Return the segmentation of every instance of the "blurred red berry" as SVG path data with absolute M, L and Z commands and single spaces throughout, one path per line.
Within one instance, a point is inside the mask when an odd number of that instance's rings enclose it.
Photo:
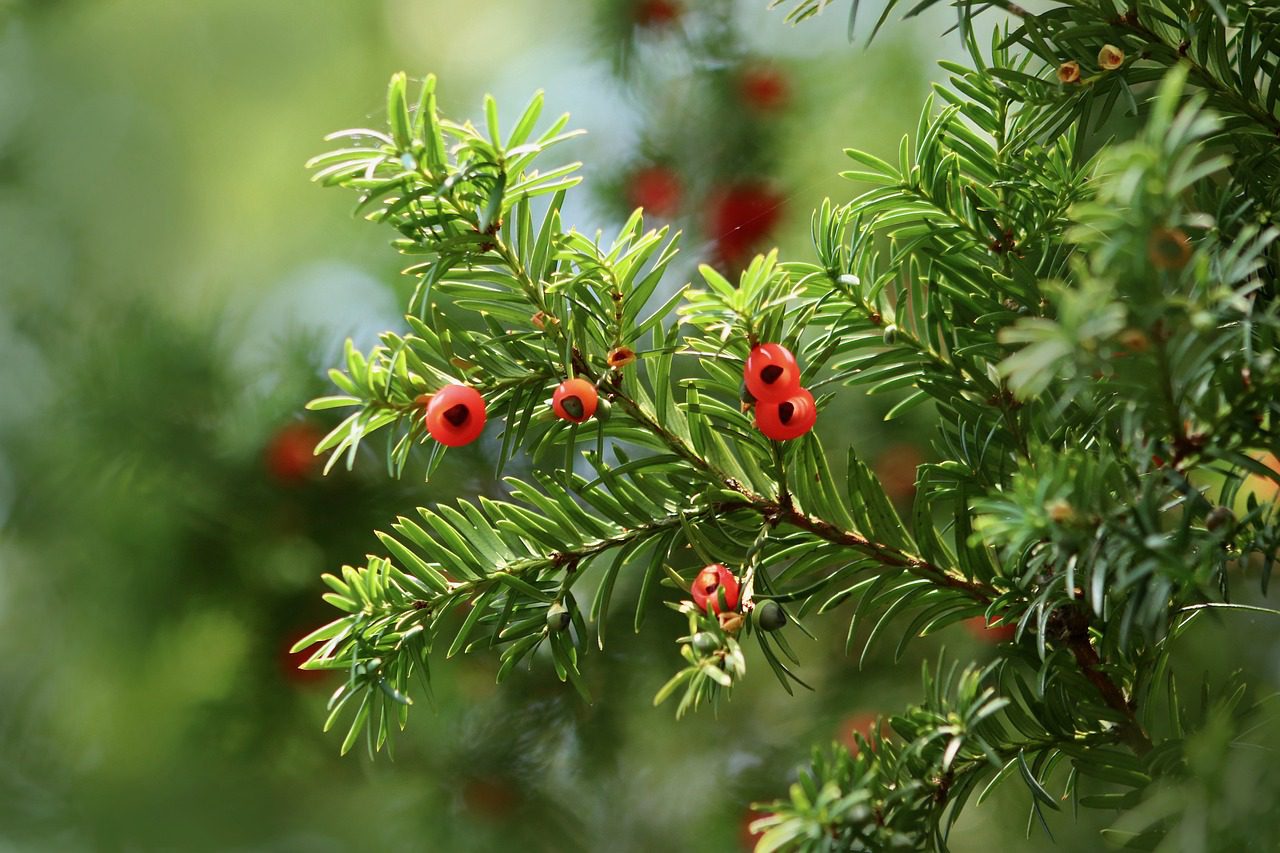
M 788 98 L 789 90 L 786 78 L 777 68 L 765 66 L 745 69 L 739 78 L 738 84 L 741 97 L 748 106 L 761 111 L 772 111 L 784 105 Z
M 671 25 L 680 17 L 682 11 L 680 5 L 672 0 L 639 0 L 634 9 L 634 19 L 637 25 L 644 27 L 659 27 Z
M 647 214 L 662 217 L 669 217 L 675 214 L 679 206 L 682 188 L 679 177 L 673 170 L 663 166 L 654 165 L 639 169 L 630 175 L 626 188 L 627 201 L 630 206 L 643 208 Z
M 1261 501 L 1280 499 L 1280 488 L 1273 479 L 1267 476 L 1252 473 L 1245 481 L 1245 488 L 1255 494 Z M 1270 470 L 1280 472 L 1280 462 L 1275 455 L 1269 452 L 1265 452 L 1257 457 L 1257 461 Z
M 744 267 L 752 254 L 766 237 L 775 229 L 781 218 L 783 199 L 781 195 L 760 183 L 742 183 L 714 193 L 709 203 L 708 234 L 714 243 L 717 260 L 726 265 L 737 268 Z
M 740 840 L 743 849 L 749 851 L 754 850 L 758 842 L 764 834 L 763 830 L 757 832 L 751 830 L 751 824 L 756 820 L 767 817 L 769 813 L 757 811 L 748 807 L 743 814 L 740 824 Z
M 860 734 L 870 741 L 873 732 L 877 730 L 879 718 L 876 714 L 868 712 L 862 712 L 845 717 L 840 723 L 838 729 L 838 737 L 841 743 L 847 748 L 851 755 L 856 756 L 861 752 L 855 733 Z M 884 727 L 880 726 L 880 731 L 884 733 Z
M 983 616 L 976 616 L 964 621 L 965 626 L 975 638 L 985 643 L 993 645 L 1013 640 L 1016 633 L 1016 624 L 1006 624 L 993 620 L 989 623 Z
M 265 451 L 265 465 L 271 476 L 283 484 L 294 484 L 306 479 L 316 467 L 319 458 L 314 455 L 314 449 L 323 437 L 322 433 L 306 423 L 294 423 L 283 427 L 270 439 Z
M 298 668 L 308 660 L 314 650 L 315 644 L 295 653 L 291 648 L 308 634 L 310 629 L 291 633 L 280 646 L 277 661 L 284 680 L 300 686 L 314 685 L 328 680 L 333 672 L 329 670 L 304 670 Z
M 462 793 L 463 802 L 468 811 L 478 818 L 491 820 L 509 817 L 519 800 L 519 793 L 510 781 L 496 776 L 490 776 L 469 779 L 463 786 Z
M 917 447 L 911 444 L 902 443 L 889 446 L 878 456 L 873 465 L 873 469 L 888 496 L 896 503 L 907 503 L 914 497 L 917 467 L 924 461 Z
M 739 603 L 739 581 L 723 564 L 713 564 L 707 566 L 699 572 L 691 586 L 690 593 L 694 602 L 704 614 L 709 606 L 712 612 L 717 614 L 728 611 L 735 611 Z M 719 601 L 723 590 L 724 609 Z
M 1190 260 L 1193 250 L 1190 238 L 1182 229 L 1176 227 L 1170 228 L 1161 227 L 1152 232 L 1148 241 L 1148 257 L 1152 265 L 1161 270 L 1172 271 L 1182 269 Z

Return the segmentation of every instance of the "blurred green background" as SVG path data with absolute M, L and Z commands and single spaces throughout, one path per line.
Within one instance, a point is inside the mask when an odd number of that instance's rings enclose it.
M 0 4 L 0 826 L 0 849 L 491 850 L 740 850 L 749 802 L 782 795 L 814 742 L 829 742 L 917 698 L 920 668 L 944 644 L 960 658 L 990 656 L 989 640 L 959 630 L 913 645 L 898 666 L 884 647 L 861 669 L 844 655 L 840 619 L 815 626 L 823 640 L 800 647 L 813 693 L 789 698 L 761 666 L 727 706 L 679 722 L 649 700 L 678 664 L 679 616 L 656 611 L 641 638 L 619 629 L 586 672 L 598 701 L 586 707 L 542 665 L 494 688 L 495 657 L 438 662 L 432 704 L 422 696 L 393 758 L 338 757 L 339 737 L 320 733 L 332 680 L 298 672 L 286 651 L 294 638 L 329 617 L 318 576 L 378 547 L 371 531 L 418 504 L 499 490 L 483 447 L 453 454 L 437 478 L 388 481 L 377 458 L 321 478 L 307 450 L 331 423 L 302 413 L 349 334 L 367 348 L 382 328 L 401 328 L 400 307 L 411 287 L 383 231 L 349 217 L 352 199 L 316 188 L 302 168 L 330 130 L 380 121 L 383 87 L 392 71 L 440 75 L 443 110 L 458 118 L 474 116 L 487 90 L 512 114 L 536 87 L 589 134 L 573 144 L 587 181 L 566 210 L 581 231 L 617 224 L 638 191 L 633 175 L 650 160 L 679 177 L 682 194 L 670 215 L 691 230 L 691 260 L 717 257 L 714 170 L 766 175 L 779 216 L 760 240 L 807 259 L 808 214 L 826 195 L 847 200 L 857 188 L 836 178 L 845 145 L 889 155 L 915 121 L 940 57 L 959 54 L 945 16 L 893 27 L 868 50 L 847 41 L 842 8 L 819 24 L 792 29 L 761 0 L 703 3 L 733 31 L 698 35 L 695 9 L 676 22 L 637 22 L 636 0 L 522 0 L 503 3 L 385 0 L 312 3 L 251 0 L 10 0 Z M 698 162 L 718 126 L 699 99 L 679 96 L 681 79 L 708 71 L 672 60 L 690 40 L 724 37 L 728 60 L 778 73 L 783 88 L 757 90 L 756 142 L 741 162 Z M 927 418 L 888 431 L 880 421 L 887 404 L 850 397 L 819 426 L 835 455 L 853 438 L 899 499 L 910 500 L 914 464 L 929 456 Z M 955 850 L 1041 849 L 1044 836 L 1023 837 L 1029 796 L 1012 784 L 957 828 Z M 1053 824 L 1064 849 L 1094 849 L 1099 816 Z

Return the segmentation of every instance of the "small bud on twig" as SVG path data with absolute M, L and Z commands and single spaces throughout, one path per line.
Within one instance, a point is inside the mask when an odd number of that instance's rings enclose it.
M 1148 258 L 1153 266 L 1160 270 L 1171 271 L 1183 268 L 1191 258 L 1192 250 L 1189 238 L 1185 232 L 1178 228 L 1159 227 L 1152 232 L 1148 240 L 1147 250 Z
M 1120 68 L 1123 64 L 1125 60 L 1125 52 L 1120 48 L 1110 44 L 1106 44 L 1100 50 L 1098 56 L 1098 63 L 1101 69 L 1108 71 L 1112 71 Z
M 546 623 L 549 630 L 554 633 L 563 631 L 571 624 L 571 615 L 565 606 L 559 602 L 555 602 L 548 610 L 546 618 Z
M 704 656 L 710 655 L 720 648 L 720 642 L 718 637 L 714 634 L 710 632 L 697 632 L 692 638 L 692 644 L 695 651 Z
M 1064 499 L 1056 499 L 1046 504 L 1045 509 L 1051 521 L 1057 524 L 1068 524 L 1076 519 L 1076 512 L 1073 506 L 1069 502 Z
M 542 311 L 539 311 L 531 316 L 531 322 L 537 329 L 544 329 L 549 325 L 554 326 L 559 324 L 559 319 Z
M 1215 507 L 1207 514 L 1205 522 L 1206 528 L 1211 532 L 1229 532 L 1236 525 L 1236 517 L 1230 508 L 1221 505 Z
M 634 350 L 625 346 L 619 346 L 610 351 L 607 357 L 607 361 L 610 367 L 617 370 L 635 361 L 636 357 Z
M 1131 327 L 1120 332 L 1117 337 L 1118 342 L 1127 350 L 1134 353 L 1142 353 L 1147 351 L 1150 346 L 1150 341 L 1146 333 L 1140 329 Z

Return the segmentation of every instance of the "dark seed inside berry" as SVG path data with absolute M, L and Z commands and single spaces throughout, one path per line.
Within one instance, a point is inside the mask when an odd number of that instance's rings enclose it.
M 565 396 L 560 402 L 562 409 L 571 417 L 577 419 L 583 417 L 584 409 L 581 399 L 575 395 Z
M 778 413 L 780 421 L 784 424 L 788 424 L 795 412 L 795 406 L 790 402 L 784 402 L 779 405 Z
M 761 380 L 767 384 L 771 384 L 779 379 L 784 372 L 783 367 L 776 365 L 768 365 L 761 370 L 760 375 Z
M 443 418 L 455 427 L 461 427 L 468 419 L 471 411 L 463 404 L 458 404 L 443 412 Z

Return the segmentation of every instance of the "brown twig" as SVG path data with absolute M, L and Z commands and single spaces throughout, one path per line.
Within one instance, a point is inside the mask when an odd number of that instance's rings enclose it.
M 1089 636 L 1089 619 L 1086 613 L 1077 607 L 1072 606 L 1057 613 L 1058 619 L 1051 621 L 1050 630 L 1071 652 L 1078 666 L 1086 678 L 1098 691 L 1108 706 L 1122 715 L 1123 719 L 1118 726 L 1118 732 L 1125 742 L 1141 757 L 1152 750 L 1151 740 L 1137 719 L 1132 702 L 1127 699 L 1121 689 L 1102 668 L 1102 662 Z
M 673 452 L 710 477 L 742 497 L 742 503 L 721 502 L 715 506 L 720 512 L 742 508 L 754 510 L 772 522 L 788 524 L 837 545 L 861 552 L 888 566 L 898 567 L 940 586 L 960 592 L 979 603 L 988 604 L 998 595 L 988 584 L 966 578 L 954 570 L 937 566 L 922 558 L 811 516 L 797 509 L 789 499 L 773 500 L 756 493 L 703 458 L 680 437 L 659 423 L 638 402 L 623 392 L 619 374 L 614 372 L 608 385 L 609 395 L 623 407 L 632 418 L 658 436 Z M 1094 685 L 1108 705 L 1122 715 L 1123 721 L 1118 728 L 1121 737 L 1139 755 L 1144 755 L 1152 749 L 1151 741 L 1136 719 L 1133 708 L 1118 685 L 1107 675 L 1089 637 L 1089 620 L 1085 612 L 1072 608 L 1057 631 L 1088 681 Z M 599 384 L 601 379 L 575 348 L 572 353 L 575 370 Z M 597 544 L 601 549 L 618 543 L 607 540 Z

